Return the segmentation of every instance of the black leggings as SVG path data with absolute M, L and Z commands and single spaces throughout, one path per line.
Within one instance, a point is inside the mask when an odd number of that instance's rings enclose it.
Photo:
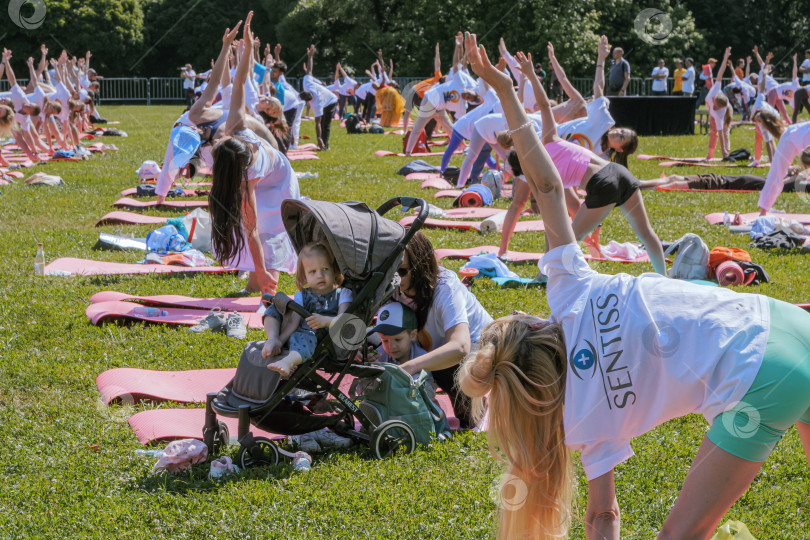
M 329 149 L 329 142 L 331 131 L 331 125 L 335 110 L 337 106 L 337 102 L 323 108 L 323 114 L 318 120 L 321 124 L 321 140 L 323 141 L 325 148 Z
M 808 97 L 808 90 L 805 88 L 800 88 L 795 92 L 794 97 L 792 123 L 795 124 L 798 116 L 804 107 L 810 114 L 810 100 Z
M 376 102 L 376 96 L 369 92 L 364 100 L 363 119 L 365 123 L 370 123 L 375 116 Z
M 456 418 L 459 420 L 461 429 L 468 429 L 474 427 L 474 421 L 472 417 L 472 404 L 471 399 L 462 392 L 455 384 L 455 375 L 460 366 L 460 364 L 440 370 L 430 372 L 438 387 L 445 391 L 450 398 Z

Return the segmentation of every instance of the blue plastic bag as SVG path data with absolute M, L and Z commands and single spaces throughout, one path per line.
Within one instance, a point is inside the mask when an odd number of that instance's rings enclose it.
M 187 250 L 191 248 L 183 235 L 172 225 L 166 225 L 158 229 L 149 233 L 146 238 L 146 246 L 148 251 L 152 251 L 160 253 L 179 252 Z

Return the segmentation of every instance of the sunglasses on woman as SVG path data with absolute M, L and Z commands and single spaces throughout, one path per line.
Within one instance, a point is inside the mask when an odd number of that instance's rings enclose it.
M 396 271 L 400 278 L 404 278 L 406 276 L 410 273 L 410 268 L 404 267 L 400 267 Z

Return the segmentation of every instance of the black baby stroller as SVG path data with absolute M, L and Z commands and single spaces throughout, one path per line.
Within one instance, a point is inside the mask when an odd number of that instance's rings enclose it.
M 359 407 L 340 386 L 346 376 L 363 378 L 380 376 L 384 368 L 366 362 L 366 334 L 375 313 L 393 295 L 392 279 L 402 260 L 405 246 L 428 217 L 428 205 L 424 200 L 411 197 L 397 197 L 386 202 L 375 211 L 362 202 L 335 203 L 320 201 L 284 200 L 281 207 L 282 220 L 297 253 L 309 242 L 327 241 L 344 276 L 343 287 L 351 288 L 355 297 L 348 310 L 337 319 L 330 329 L 316 331 L 317 344 L 312 358 L 303 364 L 285 381 L 280 381 L 279 373 L 265 369 L 269 359 L 261 359 L 261 343 L 250 344 L 243 354 L 235 377 L 220 392 L 208 394 L 203 438 L 212 456 L 229 437 L 227 426 L 217 419 L 216 415 L 239 419 L 238 438 L 240 449 L 236 461 L 243 466 L 278 463 L 279 450 L 269 438 L 252 436 L 250 425 L 282 435 L 298 435 L 328 427 L 341 435 L 367 443 L 376 457 L 383 458 L 402 448 L 410 453 L 417 446 L 414 431 L 407 423 L 394 419 L 382 422 Z M 381 217 L 399 204 L 405 209 L 419 208 L 418 217 L 407 231 L 401 224 Z M 281 292 L 271 300 L 282 315 L 290 309 L 305 318 L 311 314 Z M 363 427 L 356 431 L 355 418 Z M 355 361 L 359 351 L 363 361 Z

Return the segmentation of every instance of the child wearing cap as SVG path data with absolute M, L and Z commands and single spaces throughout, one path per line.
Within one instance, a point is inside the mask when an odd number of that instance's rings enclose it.
M 397 302 L 393 302 L 385 305 L 378 310 L 377 317 L 377 326 L 373 329 L 381 338 L 383 351 L 376 361 L 380 362 L 400 364 L 427 353 L 417 343 L 417 319 L 413 310 Z

